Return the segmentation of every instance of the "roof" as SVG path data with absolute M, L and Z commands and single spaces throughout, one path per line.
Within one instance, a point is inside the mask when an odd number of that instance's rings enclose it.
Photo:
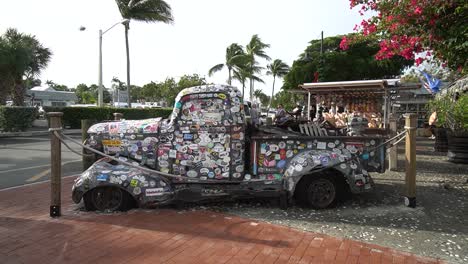
M 385 89 L 387 88 L 388 84 L 386 80 L 363 80 L 359 81 L 351 81 L 329 82 L 305 83 L 298 86 L 301 88 L 307 93 L 316 94 L 324 94 L 333 92 L 342 93 L 365 92 L 380 93 L 384 93 Z
M 36 87 L 31 88 L 30 90 L 37 91 L 57 91 L 51 87 L 36 86 Z
M 32 96 L 34 93 L 34 98 L 37 100 L 61 101 L 77 101 L 77 97 L 74 92 L 72 92 L 56 91 L 52 89 L 54 91 L 46 90 L 32 90 L 32 89 L 27 91 L 27 95 Z
M 180 99 L 180 98 L 186 95 L 202 93 L 222 92 L 226 94 L 229 94 L 232 98 L 237 97 L 242 97 L 242 94 L 236 87 L 232 86 L 216 84 L 207 84 L 209 85 L 204 85 L 187 88 L 184 89 L 180 92 L 179 93 L 176 98 L 176 102 L 181 100 Z

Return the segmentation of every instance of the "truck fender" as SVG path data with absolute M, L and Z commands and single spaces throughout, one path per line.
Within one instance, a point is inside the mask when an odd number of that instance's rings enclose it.
M 340 172 L 344 175 L 344 179 L 348 184 L 353 193 L 363 192 L 362 188 L 370 189 L 371 181 L 366 170 L 364 170 L 358 159 L 343 163 L 342 162 L 352 157 L 350 155 L 346 155 L 335 153 L 329 150 L 308 150 L 298 154 L 287 164 L 284 176 L 284 180 L 285 188 L 290 194 L 294 194 L 295 189 L 300 180 L 304 177 L 313 174 L 317 169 L 321 171 L 326 168 Z
M 135 168 L 124 165 L 113 165 L 102 159 L 93 164 L 90 168 L 81 174 L 75 181 L 72 191 L 72 198 L 75 203 L 79 203 L 83 196 L 89 191 L 95 188 L 105 186 L 111 186 L 119 188 L 130 194 L 139 206 L 150 204 L 159 204 L 169 201 L 173 194 L 172 186 L 168 180 L 158 175 L 150 175 Z

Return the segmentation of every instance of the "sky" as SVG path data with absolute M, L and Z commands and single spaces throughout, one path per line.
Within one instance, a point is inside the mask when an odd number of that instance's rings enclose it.
M 288 1 L 272 0 L 166 0 L 173 10 L 174 24 L 154 23 L 149 24 L 131 20 L 129 33 L 131 70 L 131 83 L 141 86 L 152 81 L 158 82 L 170 77 L 179 78 L 184 75 L 197 73 L 209 82 L 222 84 L 227 82 L 228 73 L 225 69 L 209 78 L 208 71 L 214 65 L 225 62 L 225 50 L 232 42 L 246 46 L 253 34 L 258 34 L 262 41 L 272 46 L 265 51 L 273 59 L 280 59 L 289 65 L 302 53 L 311 40 L 320 38 L 321 31 L 324 31 L 324 37 L 350 33 L 355 25 L 362 19 L 356 10 L 349 10 L 349 0 L 292 0 Z M 38 40 L 52 51 L 53 55 L 48 66 L 39 77 L 43 83 L 47 80 L 73 88 L 82 83 L 89 85 L 98 83 L 99 29 L 105 30 L 122 20 L 114 0 L 84 0 L 76 1 L 54 0 L 18 0 L 12 1 L 0 0 L 0 35 L 10 27 L 18 29 L 20 32 L 35 35 Z M 119 24 L 103 35 L 103 85 L 109 88 L 114 76 L 126 82 L 126 64 L 124 26 Z M 271 95 L 273 78 L 264 73 L 260 76 L 266 84 L 255 84 L 255 89 L 262 89 L 266 94 Z M 282 85 L 282 81 L 276 81 L 275 94 Z M 269 62 L 260 60 L 261 65 L 265 67 Z M 241 89 L 240 83 L 232 82 L 236 86 Z M 85 31 L 80 31 L 81 26 L 85 27 Z

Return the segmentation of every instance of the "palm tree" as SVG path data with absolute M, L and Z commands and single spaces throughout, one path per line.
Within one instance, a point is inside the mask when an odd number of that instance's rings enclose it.
M 9 28 L 3 36 L 0 36 L 0 45 L 2 49 L 0 56 L 0 79 L 2 79 L 1 89 L 7 89 L 4 91 L 0 91 L 2 93 L 6 91 L 7 93 L 11 92 L 11 87 L 13 92 L 13 104 L 19 106 L 24 105 L 25 88 L 24 83 L 25 78 L 33 77 L 39 75 L 40 71 L 46 67 L 52 55 L 51 51 L 43 46 L 36 38 L 37 37 L 31 35 L 20 33 L 15 29 Z
M 242 46 L 236 43 L 232 43 L 231 45 L 226 48 L 225 63 L 223 64 L 218 64 L 214 66 L 209 70 L 208 75 L 211 77 L 214 73 L 219 71 L 223 69 L 225 65 L 228 69 L 229 76 L 228 79 L 228 84 L 231 85 L 233 67 L 240 63 L 241 57 L 244 53 L 243 48 Z
M 272 64 L 267 65 L 267 75 L 273 75 L 273 81 L 272 94 L 268 108 L 271 108 L 272 101 L 274 96 L 274 92 L 275 84 L 276 77 L 282 78 L 283 77 L 289 72 L 289 66 L 281 60 L 279 59 L 275 59 Z
M 142 21 L 149 23 L 162 22 L 168 24 L 173 23 L 173 19 L 171 7 L 163 0 L 116 0 L 117 5 L 123 18 L 128 20 L 123 23 L 125 28 L 126 53 L 127 57 L 127 83 L 128 103 L 128 107 L 131 108 L 130 75 L 130 65 L 129 50 L 128 33 L 130 20 Z
M 249 79 L 257 82 L 264 83 L 264 81 L 256 75 L 251 73 L 252 70 L 254 74 L 260 72 L 262 68 L 258 66 L 250 67 L 250 63 L 248 61 L 242 60 L 240 61 L 242 62 L 236 65 L 235 66 L 233 70 L 233 78 L 239 81 L 242 85 L 242 98 L 245 99 L 245 84 L 248 78 Z M 251 102 L 253 98 L 253 96 L 252 95 L 250 98 Z M 242 58 L 246 58 L 245 56 Z
M 267 60 L 271 60 L 271 58 L 265 53 L 264 49 L 268 48 L 271 46 L 268 44 L 264 44 L 261 40 L 256 33 L 255 35 L 253 35 L 249 43 L 246 47 L 246 56 L 248 57 L 249 61 L 249 69 L 251 76 L 254 76 L 254 73 L 256 73 L 260 72 L 262 68 L 259 66 L 256 60 L 256 56 Z M 252 100 L 253 98 L 254 86 L 254 81 L 257 81 L 253 78 L 249 78 L 250 80 L 250 99 Z

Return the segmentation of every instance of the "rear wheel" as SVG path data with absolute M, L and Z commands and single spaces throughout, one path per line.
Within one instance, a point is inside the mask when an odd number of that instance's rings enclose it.
M 302 203 L 313 208 L 322 209 L 332 207 L 337 203 L 338 197 L 339 187 L 334 177 L 328 174 L 323 173 L 316 176 L 303 176 L 307 178 L 305 178 L 300 181 L 298 186 L 296 198 Z
M 93 189 L 87 192 L 84 197 L 84 202 L 86 210 L 91 211 L 97 210 L 98 211 L 127 211 L 133 207 L 133 199 L 128 193 L 124 191 L 119 188 L 111 186 L 105 186 Z

